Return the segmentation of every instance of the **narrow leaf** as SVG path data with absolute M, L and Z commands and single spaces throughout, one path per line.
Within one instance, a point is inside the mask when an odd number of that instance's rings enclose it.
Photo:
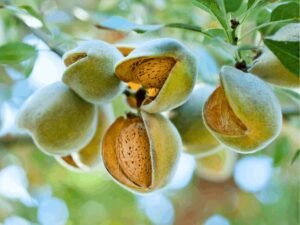
M 155 31 L 160 29 L 164 26 L 162 25 L 139 25 L 131 22 L 122 17 L 118 16 L 114 16 L 112 17 L 111 17 L 102 23 L 98 25 L 96 25 L 98 28 L 103 29 L 116 30 L 125 32 L 134 31 L 138 33 L 142 33 L 151 31 Z
M 300 12 L 299 7 L 300 9 L 300 4 L 295 2 L 288 2 L 281 4 L 274 9 L 273 10 L 271 14 L 271 21 L 275 21 L 294 18 L 299 18 L 300 16 Z
M 300 94 L 294 91 L 287 89 L 282 89 L 283 91 L 284 92 L 292 98 L 298 101 L 300 101 Z
M 22 70 L 25 77 L 29 77 L 32 72 L 33 69 L 37 58 L 37 53 L 36 55 L 21 63 Z
M 273 152 L 273 163 L 275 167 L 277 167 L 281 165 L 284 160 L 288 155 L 291 148 L 291 146 L 287 137 L 284 136 L 277 140 L 274 151 Z
M 217 0 L 194 0 L 193 3 L 197 6 L 203 9 L 211 14 L 216 17 L 216 18 L 225 30 L 227 30 L 229 29 L 227 21 L 227 17 L 225 11 L 224 13 L 221 7 Z
M 238 47 L 238 51 L 246 51 L 257 50 L 258 48 L 258 47 L 253 45 L 247 44 L 243 44 Z
M 209 38 L 206 37 L 203 41 L 203 44 L 207 44 L 220 43 L 225 43 L 225 40 L 227 40 L 226 33 L 225 35 L 224 29 L 216 28 L 212 28 L 214 29 L 209 29 L 205 31 L 205 32 L 209 34 Z
M 37 51 L 33 46 L 20 42 L 12 42 L 14 43 L 10 43 L 0 46 L 0 64 L 14 64 L 19 63 L 30 58 L 36 57 Z
M 27 5 L 24 5 L 19 7 L 19 8 L 23 9 L 29 14 L 34 17 L 38 19 L 42 22 L 43 22 L 43 18 L 41 14 L 33 9 L 32 7 Z
M 271 13 L 269 9 L 267 8 L 262 8 L 258 10 L 258 13 L 256 19 L 256 23 L 257 25 L 261 25 L 267 23 L 271 20 Z
M 248 9 L 252 7 L 252 6 L 255 2 L 257 0 L 248 0 Z
M 0 84 L 9 85 L 11 85 L 13 82 L 12 78 L 9 76 L 3 66 L 2 68 L 0 65 Z
M 295 154 L 292 159 L 291 164 L 292 164 L 299 158 L 300 154 L 300 149 L 297 149 Z
M 237 11 L 240 7 L 243 1 L 244 0 L 224 0 L 224 1 L 226 12 L 233 12 Z
M 268 4 L 271 3 L 270 0 L 248 0 L 248 9 L 251 8 L 251 9 L 255 9 L 263 7 Z
M 43 20 L 42 15 L 37 12 L 31 7 L 26 5 L 22 6 L 5 5 L 4 8 L 11 12 L 12 13 L 30 27 L 35 28 L 40 28 L 43 26 L 45 26 L 45 24 Z
M 125 32 L 136 31 L 134 32 L 141 33 L 157 31 L 163 28 L 169 27 L 170 28 L 176 28 L 189 30 L 199 32 L 208 35 L 210 34 L 205 33 L 201 27 L 194 25 L 187 24 L 181 23 L 172 23 L 161 25 L 141 25 L 133 23 L 129 21 L 122 17 L 117 16 L 113 16 L 100 24 L 97 24 L 96 27 L 100 29 L 115 30 Z
M 273 52 L 284 66 L 293 73 L 297 76 L 299 77 L 299 69 L 300 65 L 299 64 L 300 44 L 299 42 L 281 41 L 276 41 L 268 38 L 264 40 L 265 45 Z
M 194 31 L 202 33 L 204 33 L 203 29 L 201 27 L 194 25 L 185 24 L 181 23 L 172 23 L 164 25 L 164 27 L 178 28 L 183 29 Z

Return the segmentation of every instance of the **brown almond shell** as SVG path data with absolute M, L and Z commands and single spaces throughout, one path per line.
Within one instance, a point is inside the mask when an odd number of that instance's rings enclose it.
M 102 145 L 102 157 L 104 165 L 108 172 L 117 183 L 129 190 L 139 193 L 147 193 L 163 187 L 168 183 L 173 174 L 177 164 L 179 153 L 181 149 L 181 139 L 176 129 L 168 119 L 159 114 L 149 114 L 145 112 L 141 112 L 141 117 L 137 117 L 133 119 L 121 117 L 118 118 L 107 131 L 104 137 Z M 151 162 L 144 163 L 147 168 L 151 167 L 151 173 L 146 172 L 144 173 L 139 174 L 152 177 L 148 178 L 143 181 L 150 181 L 150 183 L 142 186 L 137 180 L 143 180 L 143 179 L 139 178 L 135 180 L 129 178 L 128 173 L 123 171 L 125 165 L 120 165 L 118 157 L 119 152 L 117 151 L 116 142 L 120 136 L 121 131 L 128 126 L 128 121 L 131 125 L 133 120 L 138 120 L 143 123 L 145 129 L 147 134 L 148 142 L 144 141 L 139 141 L 133 140 L 129 146 L 133 147 L 135 142 L 139 144 L 144 143 L 144 149 L 149 150 L 149 155 L 143 153 L 134 159 L 145 159 Z M 134 164 L 140 161 L 138 160 L 134 160 Z

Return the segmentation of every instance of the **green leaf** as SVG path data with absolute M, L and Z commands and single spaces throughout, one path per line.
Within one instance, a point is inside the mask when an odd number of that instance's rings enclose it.
M 242 44 L 240 45 L 239 45 L 237 50 L 240 51 L 249 51 L 256 50 L 259 48 L 257 46 L 249 44 Z
M 211 28 L 213 29 L 209 29 L 205 31 L 214 37 L 224 39 L 226 38 L 226 35 L 223 29 L 219 28 Z
M 184 29 L 198 32 L 203 33 L 207 35 L 210 35 L 203 31 L 203 29 L 201 27 L 194 25 L 179 23 L 170 23 L 168 24 L 163 25 L 163 27 L 167 27 L 176 28 Z
M 219 22 L 226 31 L 229 29 L 226 12 L 220 7 L 220 1 L 216 0 L 194 0 L 193 2 L 196 6 L 201 8 L 213 15 L 214 15 Z
M 300 154 L 300 149 L 297 149 L 295 154 L 292 159 L 291 164 L 292 164 L 299 158 Z
M 293 73 L 299 77 L 299 69 L 300 65 L 299 64 L 300 44 L 299 42 L 279 41 L 271 40 L 273 39 L 266 38 L 264 41 L 265 45 L 272 51 L 284 66 Z
M 271 17 L 271 13 L 270 10 L 269 10 L 266 8 L 261 8 L 260 10 L 259 8 L 256 19 L 256 24 L 259 25 L 269 22 Z
M 203 39 L 203 44 L 208 44 L 224 42 L 224 41 L 228 39 L 227 38 L 225 33 L 223 29 L 217 28 L 212 28 L 214 29 L 209 29 L 205 31 L 205 32 L 209 34 L 210 37 L 205 37 L 204 41 Z M 212 37 L 214 38 L 211 38 Z
M 273 165 L 276 167 L 280 166 L 280 165 L 288 155 L 291 148 L 291 146 L 287 137 L 282 137 L 276 141 L 276 143 L 273 154 Z
M 0 46 L 0 64 L 14 64 L 19 63 L 28 59 L 36 57 L 37 53 L 37 50 L 33 46 L 20 42 L 12 42 L 14 43 L 10 43 Z
M 287 89 L 280 89 L 292 98 L 298 101 L 300 101 L 300 94 L 294 91 Z
M 224 0 L 224 1 L 226 12 L 233 12 L 237 11 L 240 7 L 243 1 L 244 0 Z
M 164 26 L 162 25 L 139 25 L 131 22 L 122 17 L 118 16 L 115 16 L 111 17 L 99 25 L 96 26 L 99 28 L 112 30 L 116 30 L 125 32 L 134 31 L 138 33 L 142 33 L 151 31 L 155 31 L 160 29 Z
M 255 2 L 257 0 L 248 0 L 248 9 L 252 7 L 252 6 Z
M 22 73 L 26 77 L 28 77 L 31 73 L 33 69 L 37 56 L 37 51 L 33 46 L 20 42 L 16 42 L 14 43 L 10 43 L 0 46 L 0 64 L 3 64 L 8 65 L 14 68 Z
M 273 10 L 271 14 L 271 21 L 275 21 L 294 18 L 299 18 L 300 16 L 300 9 L 299 11 L 300 4 L 295 2 L 287 2 L 282 4 L 281 4 L 274 9 Z
M 95 26 L 100 29 L 116 30 L 126 32 L 134 31 L 138 33 L 142 33 L 149 32 L 157 31 L 165 27 L 176 28 L 184 29 L 198 32 L 206 34 L 201 27 L 194 25 L 187 24 L 181 23 L 172 23 L 161 25 L 141 25 L 133 23 L 129 21 L 122 17 L 116 16 L 112 16 L 114 17 L 111 17 L 105 21 L 98 25 Z
M 42 15 L 37 12 L 31 7 L 26 5 L 22 6 L 5 5 L 4 8 L 11 12 L 12 13 L 30 27 L 35 28 L 39 28 L 43 26 L 45 26 Z
M 28 59 L 21 63 L 21 70 L 23 73 L 25 77 L 27 77 L 31 74 L 35 64 L 37 57 L 37 53 L 35 56 Z
M 268 4 L 269 2 L 270 4 L 270 0 L 248 0 L 248 10 L 249 8 L 253 9 L 260 8 Z
M 272 88 L 280 104 L 282 111 L 283 116 L 286 118 L 288 118 L 292 117 L 296 118 L 297 115 L 300 115 L 300 110 L 299 105 L 300 95 L 296 92 L 292 91 L 288 89 L 276 87 L 274 87 Z
M 32 7 L 27 5 L 22 5 L 24 6 L 19 6 L 19 8 L 23 9 L 29 14 L 34 17 L 38 19 L 42 22 L 43 22 L 43 18 L 41 14 L 33 9 Z
M 256 22 L 257 26 L 259 26 L 266 23 L 270 22 L 271 17 L 271 13 L 269 9 L 265 7 L 261 8 L 257 10 Z M 260 33 L 264 34 L 262 35 L 267 35 L 268 33 L 268 31 L 270 27 L 268 25 L 267 27 L 263 27 L 259 29 Z
M 13 82 L 12 78 L 9 76 L 4 68 L 5 67 L 0 67 L 0 84 L 11 85 Z

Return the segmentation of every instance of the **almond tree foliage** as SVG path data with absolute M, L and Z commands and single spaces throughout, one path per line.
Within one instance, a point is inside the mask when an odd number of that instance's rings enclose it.
M 16 215 L 30 221 L 30 224 L 47 224 L 40 216 L 41 201 L 32 205 L 20 198 L 13 198 L 2 194 L 3 190 L 9 190 L 1 180 L 1 172 L 10 165 L 18 165 L 26 171 L 28 182 L 25 188 L 32 197 L 38 199 L 38 192 L 44 190 L 47 185 L 51 187 L 53 196 L 57 196 L 67 204 L 69 214 L 64 224 L 204 224 L 215 215 L 221 215 L 228 220 L 229 224 L 296 224 L 300 223 L 299 200 L 299 53 L 299 19 L 300 9 L 298 1 L 290 0 L 197 0 L 189 1 L 173 0 L 83 1 L 0 0 L 0 171 L 0 224 L 8 224 L 9 218 Z M 182 190 L 167 188 L 158 194 L 169 203 L 172 210 L 165 210 L 162 199 L 149 207 L 144 203 L 150 199 L 158 199 L 157 195 L 142 197 L 127 191 L 110 179 L 102 163 L 99 169 L 88 172 L 75 172 L 59 165 L 56 158 L 43 154 L 27 135 L 17 130 L 14 125 L 8 126 L 10 118 L 19 111 L 26 99 L 40 87 L 29 85 L 35 70 L 41 62 L 41 55 L 46 53 L 61 63 L 63 55 L 84 41 L 101 40 L 116 46 L 133 46 L 162 37 L 175 38 L 189 48 L 196 57 L 198 66 L 197 83 L 217 87 L 225 82 L 219 76 L 224 66 L 229 66 L 236 69 L 241 73 L 252 73 L 258 76 L 275 94 L 280 104 L 283 119 L 280 133 L 272 143 L 253 155 L 222 153 L 217 157 L 230 157 L 231 167 L 220 166 L 219 158 L 197 158 L 193 152 L 187 152 L 196 166 L 187 185 Z M 270 157 L 273 174 L 264 190 L 250 191 L 238 183 L 234 169 L 241 160 L 249 157 Z M 137 104 L 139 109 L 145 97 L 144 89 L 133 94 L 129 88 L 112 101 L 115 118 L 131 111 L 130 104 Z M 185 123 L 202 123 L 202 117 L 198 122 L 190 110 L 182 108 L 179 114 L 185 116 Z M 277 32 L 287 26 L 293 27 L 291 33 L 279 37 Z M 267 49 L 273 56 L 273 61 L 260 62 Z M 207 165 L 220 169 L 218 176 L 210 171 L 206 172 Z M 73 165 L 73 159 L 67 157 L 57 160 L 65 164 Z M 270 75 L 276 73 L 278 63 L 282 66 L 280 75 L 269 80 Z M 48 68 L 43 68 L 45 74 L 39 74 L 41 80 L 48 80 L 43 76 L 52 76 L 47 72 Z M 178 120 L 174 117 L 172 121 L 181 133 Z M 261 93 L 257 93 L 256 101 L 262 100 Z M 225 180 L 218 179 L 221 174 L 227 174 Z M 181 135 L 183 142 L 188 141 L 189 137 Z M 154 214 L 156 208 L 164 215 Z M 195 99 L 187 103 L 193 106 Z M 216 145 L 217 141 L 213 140 L 211 145 Z M 261 75 L 261 71 L 269 73 Z M 170 218 L 167 222 L 164 218 Z

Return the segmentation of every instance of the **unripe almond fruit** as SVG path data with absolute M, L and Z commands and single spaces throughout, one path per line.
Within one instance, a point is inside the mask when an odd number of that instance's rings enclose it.
M 204 120 L 205 124 L 210 131 L 221 143 L 238 152 L 243 153 L 251 153 L 262 149 L 268 145 L 279 135 L 282 124 L 282 118 L 280 105 L 275 95 L 269 86 L 259 78 L 249 73 L 245 73 L 230 66 L 224 66 L 221 70 L 220 75 L 221 85 L 213 93 L 206 102 L 203 111 Z
M 254 67 L 250 68 L 250 72 L 273 84 L 280 86 L 295 88 L 299 87 L 300 81 L 299 74 L 295 74 L 286 68 L 274 54 L 274 53 L 265 46 L 263 53 L 255 62 Z M 300 39 L 300 23 L 291 23 L 281 28 L 273 35 L 272 39 L 279 41 L 290 41 L 299 43 Z
M 203 118 L 202 114 L 203 106 L 205 102 L 214 90 L 214 87 L 206 84 L 202 84 L 200 85 L 196 85 L 194 89 L 190 98 L 184 104 L 177 108 L 173 110 L 169 113 L 169 117 L 178 130 L 181 136 L 184 147 L 184 151 L 189 154 L 199 157 L 202 157 L 213 153 L 219 150 L 220 144 L 214 136 L 209 132 L 204 124 Z
M 103 105 L 99 105 L 97 108 L 98 118 L 96 131 L 91 141 L 79 151 L 67 156 L 63 157 L 57 157 L 58 161 L 64 166 L 66 166 L 69 170 L 70 166 L 72 169 L 76 168 L 80 171 L 90 171 L 100 166 L 101 164 L 101 145 L 103 137 L 106 131 L 113 121 L 113 113 L 112 106 L 108 104 Z
M 65 156 L 74 152 L 78 151 L 88 144 L 92 138 L 96 130 L 97 118 L 97 111 L 95 106 L 83 100 L 75 93 L 61 82 L 56 82 L 37 91 L 25 102 L 18 115 L 17 122 L 18 126 L 29 133 L 38 147 L 47 154 Z
M 126 57 L 117 63 L 115 70 L 116 75 L 123 81 L 129 83 L 135 83 L 141 85 L 148 94 L 150 89 L 152 93 L 157 93 L 154 96 L 147 95 L 141 107 L 141 109 L 147 112 L 152 113 L 160 112 L 174 108 L 182 104 L 188 98 L 191 93 L 196 81 L 197 67 L 196 59 L 188 49 L 176 40 L 167 38 L 157 39 L 158 40 L 149 41 L 137 47 Z
M 226 180 L 231 177 L 237 157 L 237 153 L 231 151 L 223 148 L 223 149 L 211 155 L 201 158 L 196 159 L 196 172 L 198 176 L 206 180 L 214 182 L 222 182 Z
M 98 106 L 98 120 L 96 132 L 93 138 L 89 143 L 88 145 L 87 145 L 78 152 L 73 154 L 74 158 L 78 161 L 80 166 L 85 168 L 88 170 L 92 169 L 100 165 L 101 161 L 101 144 L 105 133 L 109 127 L 112 123 L 114 118 L 112 106 L 108 104 L 104 105 L 102 105 Z
M 114 75 L 114 65 L 123 57 L 116 47 L 102 41 L 96 40 L 98 41 L 88 41 L 83 43 L 76 48 L 66 53 L 63 57 L 64 62 L 67 67 L 63 76 L 63 82 L 67 85 L 86 101 L 97 104 L 98 103 L 109 102 L 123 91 L 125 87 L 119 79 Z
M 158 114 L 150 114 L 142 112 L 141 116 L 132 115 L 128 115 L 127 118 L 123 117 L 119 117 L 108 130 L 104 137 L 102 147 L 102 158 L 105 166 L 110 175 L 120 184 L 130 190 L 141 193 L 150 192 L 163 187 L 167 184 L 175 169 L 181 147 L 181 139 L 175 127 L 164 117 Z

